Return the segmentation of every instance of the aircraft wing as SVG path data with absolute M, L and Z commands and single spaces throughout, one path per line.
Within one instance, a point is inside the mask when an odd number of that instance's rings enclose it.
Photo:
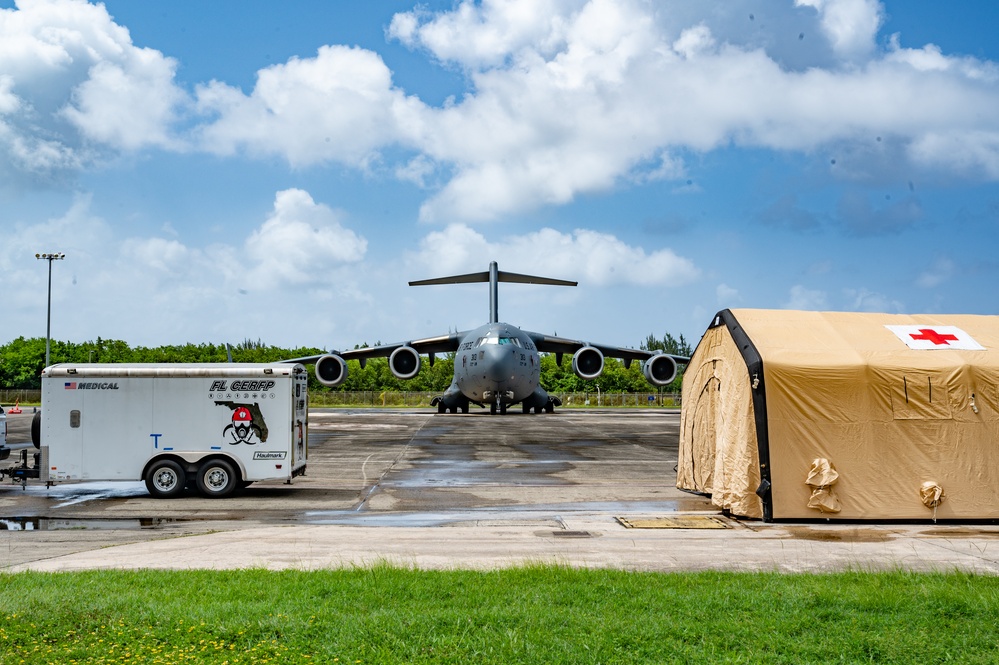
M 329 352 L 347 359 L 358 359 L 363 363 L 368 359 L 378 357 L 388 357 L 397 349 L 407 346 L 412 348 L 421 354 L 430 354 L 451 352 L 456 351 L 461 339 L 468 332 L 459 332 L 416 340 L 356 349 L 339 352 Z M 281 362 L 309 364 L 313 364 L 326 354 L 317 355 L 285 360 Z
M 604 356 L 622 359 L 629 365 L 631 361 L 636 360 L 644 361 L 659 353 L 655 351 L 649 351 L 591 343 L 577 340 L 547 335 L 539 333 L 528 332 L 539 352 L 554 353 L 560 358 L 562 354 L 572 354 L 580 349 L 588 346 L 598 349 Z M 664 354 L 669 356 L 679 364 L 685 364 L 689 362 L 689 357 L 670 354 Z
M 375 357 L 388 357 L 397 349 L 405 346 L 409 346 L 421 354 L 430 354 L 452 352 L 457 350 L 463 336 L 469 334 L 465 332 L 459 332 L 450 334 L 410 341 L 344 351 L 339 354 L 346 359 L 355 359 L 363 361 Z

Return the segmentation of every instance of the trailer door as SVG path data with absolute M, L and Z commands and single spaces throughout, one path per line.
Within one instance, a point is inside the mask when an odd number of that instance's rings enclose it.
M 292 408 L 293 418 L 292 451 L 291 470 L 307 462 L 308 412 L 308 375 L 306 371 L 296 371 L 293 381 L 294 385 L 292 392 L 293 404 Z

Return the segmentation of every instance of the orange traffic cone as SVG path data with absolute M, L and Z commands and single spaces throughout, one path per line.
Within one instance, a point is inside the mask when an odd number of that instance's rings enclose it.
M 9 409 L 8 413 L 13 414 L 21 414 L 22 412 L 21 408 L 19 406 L 19 399 L 15 401 L 15 406 L 10 409 Z

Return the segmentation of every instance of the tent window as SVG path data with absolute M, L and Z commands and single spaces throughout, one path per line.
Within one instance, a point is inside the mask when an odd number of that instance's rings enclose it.
M 951 419 L 952 415 L 950 397 L 945 382 L 939 378 L 927 375 L 909 374 L 900 377 L 892 383 L 891 395 L 893 415 L 894 420 L 931 419 Z

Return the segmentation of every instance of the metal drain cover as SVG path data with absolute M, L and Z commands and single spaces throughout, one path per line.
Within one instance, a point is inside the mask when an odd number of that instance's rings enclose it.
M 680 516 L 643 518 L 634 518 L 616 517 L 617 521 L 627 528 L 646 529 L 724 529 L 731 528 L 726 522 L 717 517 L 696 515 Z
M 553 536 L 563 538 L 589 538 L 594 535 L 588 531 L 558 530 L 550 532 Z

